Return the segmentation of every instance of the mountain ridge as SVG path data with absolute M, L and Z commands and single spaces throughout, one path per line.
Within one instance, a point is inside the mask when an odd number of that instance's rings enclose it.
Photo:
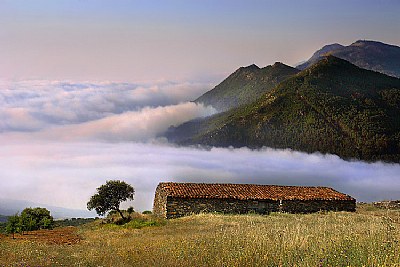
M 345 159 L 357 158 L 368 161 L 381 160 L 396 162 L 400 162 L 400 122 L 397 115 L 400 111 L 400 79 L 360 68 L 342 59 L 332 56 L 327 56 L 315 64 L 290 78 L 283 81 L 268 93 L 253 103 L 195 122 L 189 122 L 171 130 L 167 135 L 168 139 L 184 145 L 197 144 L 215 146 L 226 146 L 258 148 L 264 146 L 276 148 L 289 148 L 310 153 L 316 152 L 336 154 Z
M 303 70 L 309 67 L 326 55 L 331 55 L 348 61 L 359 67 L 366 69 L 380 72 L 395 77 L 400 77 L 400 47 L 395 45 L 387 44 L 379 41 L 363 40 L 357 40 L 357 41 L 347 46 L 345 46 L 338 44 L 325 45 L 314 53 L 310 59 L 303 63 L 295 67 L 299 69 Z
M 219 111 L 226 111 L 232 108 L 251 103 L 252 102 L 275 87 L 280 82 L 294 75 L 300 71 L 280 62 L 276 62 L 275 64 L 260 68 L 257 65 L 253 64 L 246 67 L 241 67 L 212 89 L 195 100 L 194 102 L 212 106 Z

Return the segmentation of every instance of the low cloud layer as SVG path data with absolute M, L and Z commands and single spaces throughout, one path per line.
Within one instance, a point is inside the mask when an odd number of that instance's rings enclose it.
M 143 83 L 139 84 L 127 83 L 113 83 L 109 82 L 99 83 L 74 83 L 55 81 L 22 81 L 18 82 L 0 81 L 0 132 L 15 131 L 36 131 L 53 126 L 85 123 L 128 112 L 137 112 L 147 107 L 147 111 L 152 108 L 169 106 L 193 100 L 211 88 L 211 84 L 204 83 L 174 82 Z
M 39 139 L 68 141 L 75 140 L 101 140 L 113 142 L 132 141 L 148 141 L 167 130 L 171 125 L 175 126 L 194 118 L 208 116 L 216 112 L 214 108 L 196 104 L 188 101 L 195 98 L 210 87 L 206 84 L 184 83 L 175 83 L 167 82 L 153 85 L 122 83 L 74 83 L 43 81 L 32 81 L 28 82 L 0 82 L 0 132 L 9 133 L 13 136 L 23 135 L 27 132 Z
M 57 127 L 41 131 L 34 135 L 39 139 L 64 140 L 68 141 L 77 140 L 87 141 L 98 140 L 102 140 L 111 142 L 138 141 L 146 142 L 155 138 L 167 130 L 171 125 L 176 126 L 195 118 L 208 116 L 213 114 L 217 111 L 210 106 L 206 107 L 201 104 L 197 104 L 190 102 L 180 104 L 154 108 L 146 107 L 138 111 L 126 112 L 120 114 L 108 116 L 104 118 L 83 123 Z
M 372 201 L 386 199 L 400 199 L 400 181 L 397 176 L 400 172 L 400 165 L 396 164 L 353 162 L 344 161 L 335 156 L 324 156 L 317 154 L 308 154 L 284 150 L 263 149 L 259 150 L 214 148 L 210 150 L 177 147 L 169 145 L 134 143 L 59 143 L 11 143 L 1 138 L 2 148 L 0 155 L 0 168 L 2 172 L 0 191 L 2 198 L 26 200 L 70 208 L 85 209 L 86 203 L 97 187 L 110 179 L 122 179 L 136 187 L 136 199 L 133 204 L 136 209 L 141 210 L 151 209 L 155 189 L 159 181 L 245 183 L 291 185 L 307 185 L 330 186 L 340 191 L 356 197 L 358 201 Z
M 400 164 L 349 162 L 332 155 L 308 154 L 287 150 L 262 149 L 258 150 L 219 148 L 206 149 L 177 147 L 169 144 L 162 144 L 155 137 L 172 125 L 176 125 L 193 118 L 212 114 L 216 110 L 189 102 L 206 90 L 206 85 L 186 83 L 160 83 L 154 86 L 117 83 L 96 83 L 28 82 L 7 83 L 1 82 L 0 87 L 0 168 L 1 172 L 0 187 L 0 206 L 1 199 L 17 199 L 69 208 L 84 209 L 90 196 L 95 193 L 95 189 L 109 179 L 122 179 L 136 187 L 136 198 L 133 204 L 137 210 L 151 209 L 155 189 L 159 181 L 195 182 L 252 183 L 264 184 L 329 186 L 355 197 L 359 201 L 373 201 L 385 199 L 400 199 Z

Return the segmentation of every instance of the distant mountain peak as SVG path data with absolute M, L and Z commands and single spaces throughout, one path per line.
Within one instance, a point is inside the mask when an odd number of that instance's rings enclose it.
M 291 67 L 281 62 L 275 62 L 272 66 L 273 68 L 284 67 Z
M 259 70 L 260 68 L 255 64 L 251 64 L 251 65 L 243 67 L 240 67 L 239 70 Z
M 210 105 L 220 111 L 224 111 L 246 104 L 250 103 L 271 90 L 280 82 L 298 73 L 300 71 L 284 64 L 280 62 L 276 62 L 272 67 L 271 65 L 261 68 L 254 64 L 245 67 L 241 67 L 213 89 L 207 92 L 194 101 L 206 105 Z
M 327 55 L 333 55 L 339 58 L 346 60 L 359 67 L 383 73 L 391 76 L 400 77 L 400 46 L 391 45 L 376 41 L 368 40 L 358 40 L 347 47 L 339 44 L 334 44 L 326 45 L 314 53 L 312 57 L 307 61 L 295 67 L 302 70 L 309 67 L 317 62 Z
M 389 45 L 382 42 L 370 40 L 357 40 L 357 41 L 351 44 L 350 46 L 356 46 L 370 44 L 386 45 Z
M 327 52 L 342 48 L 344 47 L 343 45 L 336 43 L 332 44 L 331 44 L 323 46 L 321 49 L 316 52 L 316 54 L 322 55 L 326 53 Z

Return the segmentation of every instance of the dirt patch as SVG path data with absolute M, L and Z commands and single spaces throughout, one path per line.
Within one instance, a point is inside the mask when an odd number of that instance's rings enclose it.
M 21 240 L 28 240 L 32 241 L 43 242 L 51 244 L 61 244 L 72 245 L 78 243 L 82 239 L 77 233 L 77 227 L 64 227 L 62 228 L 58 228 L 51 230 L 43 230 L 31 231 L 24 235 L 20 234 L 16 234 L 14 238 Z

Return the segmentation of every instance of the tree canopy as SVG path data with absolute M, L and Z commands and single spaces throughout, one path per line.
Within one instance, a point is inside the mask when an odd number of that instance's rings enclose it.
M 95 209 L 97 213 L 102 216 L 106 214 L 107 212 L 115 210 L 121 215 L 122 219 L 126 219 L 125 218 L 119 207 L 121 202 L 129 200 L 133 200 L 134 195 L 135 191 L 133 187 L 123 181 L 117 180 L 111 180 L 97 188 L 97 193 L 91 197 L 87 205 L 88 210 L 92 210 Z
M 20 215 L 16 214 L 14 216 L 10 216 L 7 223 L 6 227 L 6 231 L 13 234 L 13 239 L 15 233 L 24 232 L 41 229 L 49 229 L 53 228 L 54 224 L 54 218 L 50 215 L 50 211 L 45 208 L 35 207 L 37 208 L 26 208 L 22 211 Z
M 26 208 L 21 212 L 20 216 L 22 231 L 28 231 L 42 229 L 49 229 L 53 227 L 54 222 L 53 218 L 50 214 L 50 211 L 45 208 L 35 207 L 37 208 Z

